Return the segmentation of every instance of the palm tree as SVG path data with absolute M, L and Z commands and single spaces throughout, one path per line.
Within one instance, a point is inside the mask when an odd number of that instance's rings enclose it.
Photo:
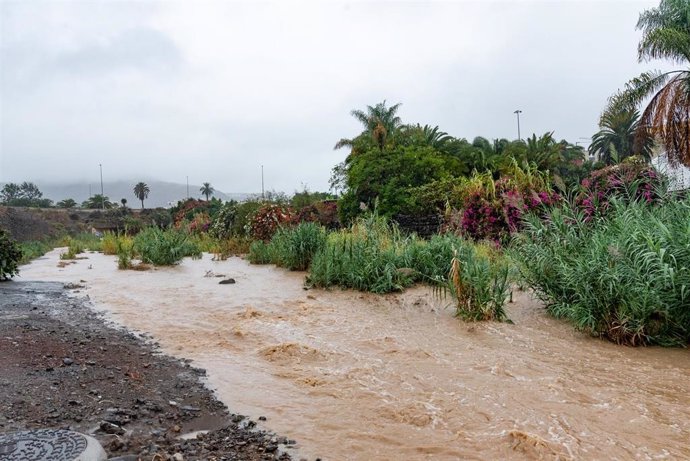
M 110 201 L 108 196 L 104 196 L 100 194 L 95 194 L 94 196 L 90 197 L 85 201 L 81 205 L 82 208 L 94 209 L 98 208 L 109 209 L 113 208 L 114 204 Z
M 204 182 L 201 188 L 200 189 L 201 194 L 206 196 L 206 201 L 209 201 L 209 197 L 214 194 L 215 190 L 211 185 L 209 182 Z
M 402 126 L 402 120 L 396 114 L 402 103 L 395 104 L 387 108 L 385 99 L 384 101 L 373 106 L 367 106 L 365 111 L 355 109 L 351 111 L 351 115 L 361 122 L 364 127 L 364 131 L 357 137 L 352 139 L 343 138 L 336 143 L 334 149 L 339 149 L 343 147 L 349 147 L 354 151 L 357 139 L 363 137 L 371 137 L 378 147 L 382 151 L 387 139 L 397 131 Z
M 122 198 L 121 201 L 120 201 L 123 208 L 126 208 L 127 200 L 126 198 Z
M 68 198 L 60 201 L 55 205 L 60 208 L 65 208 L 69 209 L 74 207 L 77 206 L 77 202 L 73 199 L 72 198 Z
M 150 188 L 147 184 L 143 182 L 138 182 L 135 186 L 133 190 L 136 197 L 141 201 L 142 209 L 144 209 L 144 201 L 148 196 L 150 192 Z
M 626 84 L 624 89 L 611 97 L 601 120 L 610 113 L 630 112 L 651 95 L 651 99 L 643 111 L 636 131 L 636 144 L 643 143 L 650 137 L 658 138 L 664 145 L 670 162 L 673 164 L 682 163 L 690 166 L 690 68 L 665 72 L 656 71 L 643 73 Z M 638 60 L 667 59 L 685 66 L 690 65 L 690 0 L 661 0 L 659 7 L 646 10 L 640 16 L 636 27 L 644 32 L 638 47 Z
M 589 153 L 608 165 L 618 162 L 629 156 L 638 154 L 648 160 L 651 155 L 653 141 L 652 137 L 640 138 L 646 133 L 640 132 L 636 143 L 636 136 L 639 130 L 639 122 L 640 118 L 638 110 L 624 111 L 616 113 L 608 112 L 601 115 L 600 130 L 592 136 L 592 142 L 589 147 Z

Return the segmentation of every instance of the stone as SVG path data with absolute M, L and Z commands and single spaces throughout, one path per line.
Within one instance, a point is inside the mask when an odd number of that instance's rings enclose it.
M 220 281 L 219 284 L 223 285 L 226 284 L 235 284 L 236 282 L 234 278 L 229 278 Z
M 44 429 L 0 434 L 0 458 L 4 461 L 104 461 L 108 459 L 104 450 L 97 440 L 84 434 L 66 430 Z

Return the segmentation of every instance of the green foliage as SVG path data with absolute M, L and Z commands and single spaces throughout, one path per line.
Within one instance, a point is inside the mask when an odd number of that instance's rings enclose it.
M 104 255 L 113 255 L 117 254 L 118 244 L 118 235 L 114 233 L 110 232 L 105 232 L 102 238 L 101 243 L 101 248 Z
M 250 246 L 249 261 L 255 264 L 273 264 L 292 270 L 304 271 L 309 267 L 315 254 L 322 249 L 326 241 L 326 232 L 324 228 L 315 223 L 305 222 L 293 227 L 283 227 L 278 230 L 270 242 L 256 241 Z
M 77 259 L 77 255 L 84 252 L 84 245 L 79 240 L 71 238 L 72 237 L 67 237 L 66 240 L 68 247 L 67 251 L 59 256 L 61 260 L 72 260 Z
M 0 203 L 10 206 L 17 206 L 30 207 L 47 208 L 53 205 L 53 200 L 42 198 L 43 194 L 37 186 L 31 182 L 24 182 L 20 184 L 14 183 L 6 183 L 0 191 Z
M 270 241 L 269 243 L 259 240 L 257 241 L 253 241 L 250 246 L 248 256 L 248 260 L 253 264 L 270 264 L 274 263 L 275 259 L 273 252 L 273 247 L 270 246 Z
M 0 229 L 0 280 L 7 280 L 18 274 L 18 264 L 22 258 L 22 252 L 19 246 L 15 241 L 11 239 L 8 232 L 1 228 Z
M 628 203 L 615 199 L 611 199 L 608 215 L 591 220 L 577 207 L 569 205 L 553 209 L 545 219 L 529 216 L 524 232 L 515 237 L 513 248 L 514 259 L 519 263 L 524 282 L 535 291 L 553 315 L 567 319 L 579 329 L 621 344 L 635 345 L 652 344 L 686 346 L 690 338 L 690 213 L 690 200 L 669 198 L 659 205 L 649 204 L 642 199 Z
M 293 227 L 279 229 L 274 237 L 269 244 L 272 248 L 272 254 L 274 258 L 274 263 L 281 267 L 284 267 L 290 270 L 296 270 L 303 271 L 308 268 L 315 254 L 325 245 L 326 237 L 326 233 L 324 228 L 317 224 L 309 222 L 305 222 Z
M 56 206 L 60 208 L 70 209 L 75 207 L 79 204 L 73 199 L 69 198 L 57 202 Z
M 115 249 L 118 259 L 118 269 L 122 270 L 131 269 L 132 267 L 132 259 L 134 256 L 134 241 L 132 238 L 125 235 L 118 236 L 115 240 L 116 245 Z
M 140 255 L 143 262 L 158 265 L 173 265 L 179 263 L 183 258 L 188 256 L 195 257 L 201 257 L 201 252 L 197 245 L 192 242 L 185 233 L 175 229 L 162 230 L 156 227 L 149 227 L 137 235 L 134 239 L 133 249 Z
M 447 279 L 436 285 L 437 293 L 441 296 L 451 295 L 456 303 L 456 315 L 466 320 L 475 321 L 495 320 L 502 321 L 507 318 L 504 306 L 509 295 L 510 287 L 509 281 L 510 267 L 502 258 L 482 256 L 475 247 L 468 245 L 461 245 L 454 252 Z
M 600 131 L 592 135 L 592 142 L 589 147 L 589 152 L 601 161 L 607 165 L 618 163 L 628 157 L 635 155 L 640 155 L 647 160 L 652 156 L 653 138 L 649 136 L 636 140 L 636 136 L 639 126 L 639 112 L 636 110 L 611 113 L 609 112 L 603 114 L 600 121 Z
M 307 283 L 317 287 L 328 287 L 335 286 L 379 293 L 398 291 L 411 284 L 413 280 L 405 271 L 398 271 L 402 267 L 400 257 L 404 250 L 406 241 L 397 228 L 386 219 L 375 214 L 370 214 L 356 220 L 351 227 L 330 234 L 323 249 L 314 255 Z
M 20 264 L 27 264 L 32 260 L 41 257 L 51 250 L 55 247 L 51 243 L 44 241 L 30 241 L 26 242 L 19 243 L 22 254 Z
M 381 152 L 377 149 L 371 149 L 352 157 L 347 167 L 346 176 L 347 191 L 343 196 L 339 205 L 341 221 L 348 222 L 360 214 L 363 209 L 371 209 L 378 198 L 378 211 L 381 215 L 390 216 L 409 211 L 412 206 L 410 190 L 434 181 L 460 175 L 465 172 L 465 167 L 458 158 L 442 154 L 430 147 L 398 146 Z
M 99 194 L 95 194 L 95 195 L 84 201 L 81 205 L 82 208 L 97 209 L 105 208 L 106 209 L 111 209 L 116 205 L 110 201 L 109 197 Z
M 290 205 L 295 209 L 301 209 L 305 207 L 321 203 L 326 200 L 331 200 L 335 198 L 333 195 L 325 192 L 312 192 L 308 190 L 306 185 L 300 193 L 296 191 L 290 200 Z
M 493 251 L 489 251 L 451 234 L 434 236 L 429 242 L 412 236 L 403 236 L 396 227 L 384 218 L 372 214 L 357 220 L 350 228 L 329 234 L 325 245 L 313 258 L 307 283 L 319 287 L 337 286 L 381 293 L 401 290 L 415 282 L 427 282 L 437 286 L 439 293 L 446 293 L 444 287 L 451 288 L 455 287 L 449 279 L 454 259 L 462 262 L 462 278 L 470 302 L 458 300 L 458 314 L 469 319 L 489 318 L 500 320 L 504 318 L 503 307 L 508 294 L 508 264 Z M 481 317 L 474 314 L 481 311 Z

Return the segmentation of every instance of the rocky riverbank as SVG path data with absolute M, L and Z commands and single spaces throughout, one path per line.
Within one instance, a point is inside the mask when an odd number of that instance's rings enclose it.
M 231 414 L 202 383 L 205 371 L 159 353 L 155 344 L 128 332 L 109 325 L 78 298 L 68 296 L 69 291 L 82 289 L 77 285 L 64 286 L 60 283 L 15 281 L 0 284 L 0 432 L 44 427 L 69 429 L 92 435 L 99 440 L 110 457 L 125 460 L 292 460 L 286 452 L 295 442 L 269 433 L 255 430 L 256 423 L 240 415 Z

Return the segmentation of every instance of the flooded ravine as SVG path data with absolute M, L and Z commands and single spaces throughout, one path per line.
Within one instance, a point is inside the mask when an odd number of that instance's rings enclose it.
M 380 296 L 348 291 L 303 290 L 304 273 L 292 273 L 269 266 L 253 266 L 238 258 L 214 263 L 208 254 L 201 260 L 186 260 L 179 266 L 143 272 L 117 270 L 115 257 L 97 254 L 58 269 L 59 249 L 21 269 L 21 279 L 73 282 L 84 280 L 92 303 L 114 321 L 134 331 L 150 333 L 167 353 L 190 359 L 208 371 L 209 384 L 232 411 L 267 417 L 264 427 L 298 441 L 298 456 L 328 460 L 508 459 L 689 459 L 690 451 L 690 350 L 621 347 L 574 332 L 571 326 L 551 318 L 525 293 L 518 293 L 508 312 L 515 324 L 497 323 L 468 324 L 459 320 L 423 286 L 400 294 Z M 223 285 L 207 271 L 235 278 L 236 284 Z

